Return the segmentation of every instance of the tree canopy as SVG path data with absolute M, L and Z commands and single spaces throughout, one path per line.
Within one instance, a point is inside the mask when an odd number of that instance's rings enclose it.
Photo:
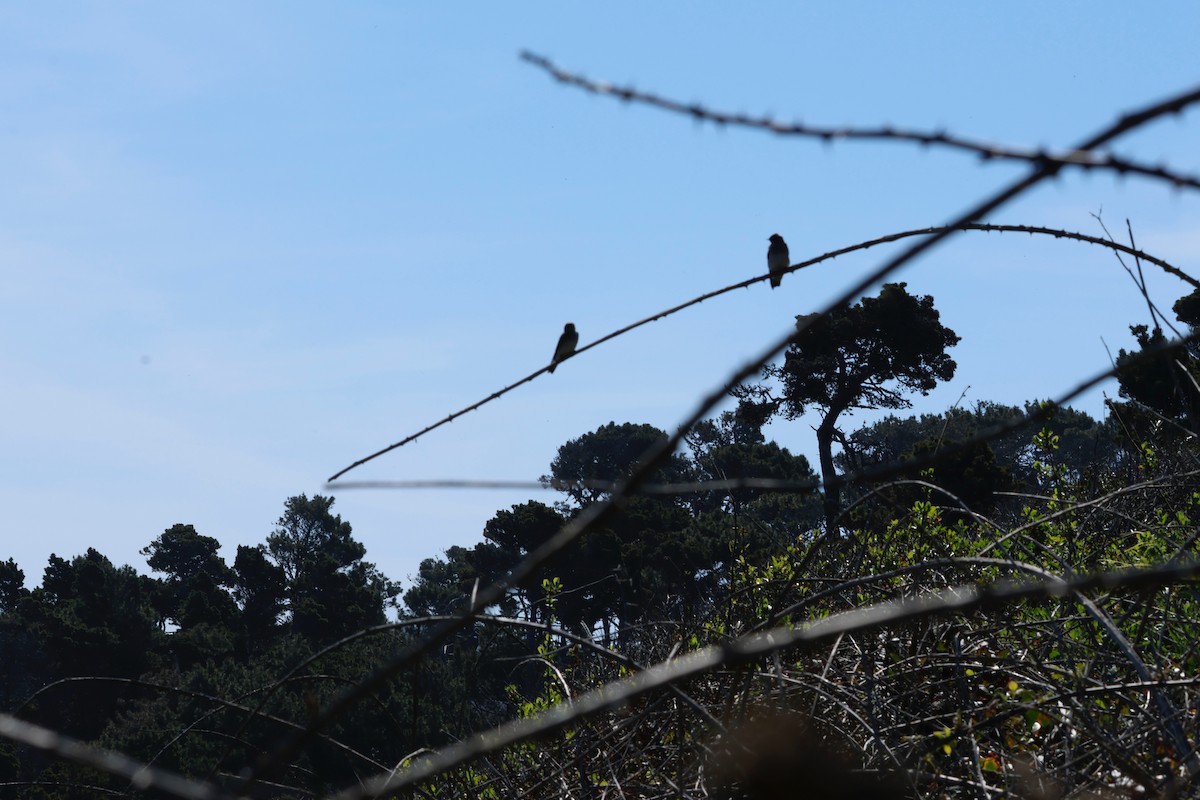
M 897 409 L 911 406 L 907 393 L 927 394 L 941 381 L 952 379 L 957 365 L 945 351 L 959 342 L 958 334 L 942 324 L 931 296 L 910 296 L 904 283 L 888 283 L 876 297 L 864 297 L 856 304 L 842 306 L 825 315 L 801 315 L 796 318 L 797 335 L 785 353 L 784 362 L 766 367 L 763 374 L 768 383 L 744 386 L 736 392 L 748 415 L 779 414 L 792 421 L 814 407 L 821 418 L 816 434 L 825 498 L 826 525 L 831 531 L 840 512 L 840 488 L 832 449 L 841 415 L 854 409 Z
M 288 588 L 286 608 L 290 615 L 290 627 L 320 641 L 331 641 L 368 626 L 384 622 L 384 605 L 398 591 L 371 563 L 363 561 L 365 547 L 353 538 L 350 524 L 331 511 L 335 498 L 316 495 L 311 499 L 302 494 L 288 499 L 284 512 L 266 542 L 266 552 L 283 573 Z
M 715 653 L 746 634 L 888 602 L 910 591 L 934 598 L 946 586 L 1018 563 L 1049 574 L 1066 562 L 1081 569 L 1167 555 L 1189 549 L 1200 497 L 1195 479 L 1164 465 L 1194 461 L 1186 436 L 1132 439 L 1131 413 L 1184 428 L 1189 414 L 1150 360 L 1122 352 L 1124 404 L 1106 420 L 1036 401 L 1011 406 L 984 401 L 934 414 L 883 417 L 850 432 L 842 428 L 853 409 L 901 409 L 955 372 L 945 350 L 957 341 L 927 297 L 913 297 L 898 283 L 807 328 L 760 383 L 737 391 L 738 406 L 697 424 L 652 482 L 677 485 L 674 494 L 636 494 L 435 649 L 390 676 L 388 683 L 311 743 L 279 777 L 297 796 L 355 783 L 364 770 L 565 701 L 567 694 L 636 673 L 635 664 L 670 665 L 677 654 L 712 644 Z M 371 562 L 329 496 L 293 495 L 262 543 L 237 546 L 230 566 L 217 539 L 180 522 L 164 530 L 141 551 L 153 577 L 114 565 L 95 548 L 71 559 L 50 556 L 39 586 L 29 589 L 13 560 L 0 564 L 0 700 L 54 729 L 196 777 L 253 763 L 280 739 L 281 724 L 302 728 L 382 664 L 398 664 L 438 618 L 463 612 L 482 588 L 501 579 L 600 499 L 668 434 L 651 424 L 609 422 L 562 444 L 542 480 L 562 491 L 562 502 L 524 501 L 496 511 L 474 543 L 453 544 L 423 560 L 403 594 Z M 678 709 L 701 708 L 715 719 L 759 682 L 758 700 L 783 692 L 851 730 L 875 708 L 887 712 L 889 747 L 920 759 L 919 742 L 933 741 L 940 755 L 963 715 L 938 675 L 966 624 L 949 617 L 845 639 L 822 653 L 805 652 L 707 674 L 666 717 L 639 709 L 639 737 L 665 752 L 709 735 L 682 722 Z M 1014 681 L 1052 685 L 1060 702 L 1084 703 L 1070 675 L 1104 637 L 1076 632 L 1081 615 L 1062 608 L 1031 603 L 1000 618 L 968 647 L 975 689 L 974 719 L 1011 721 L 975 729 L 988 751 L 1042 752 L 1033 724 L 1062 726 Z M 0 749 L 0 767 L 43 786 L 94 785 L 82 767 L 50 764 Z M 768 421 L 793 421 L 814 410 L 824 498 L 809 460 L 767 437 Z M 564 763 L 590 756 L 594 732 L 582 727 L 538 744 Z M 1163 662 L 1195 666 L 1195 642 L 1168 636 L 1155 641 Z M 1141 686 L 1110 652 L 1102 659 L 1114 685 Z M 506 752 L 497 770 L 528 756 L 536 763 L 540 749 Z M 465 778 L 455 796 L 486 796 L 480 782 Z M 1173 614 L 1191 614 L 1190 599 L 1163 595 Z M 1041 430 L 1011 426 L 1024 415 L 1038 417 Z M 717 485 L 732 479 L 767 479 L 771 485 Z M 1035 653 L 1039 670 L 1006 655 Z M 1139 641 L 1140 620 L 1128 618 L 1128 640 Z M 861 697 L 863 673 L 881 688 Z M 848 535 L 822 536 L 821 525 L 840 527 Z M 626 721 L 613 717 L 605 730 L 621 730 Z M 892 468 L 881 481 L 868 477 L 881 467 Z M 655 752 L 639 745 L 628 759 Z M 1142 347 L 1159 346 L 1148 329 Z M 820 691 L 804 688 L 820 674 Z

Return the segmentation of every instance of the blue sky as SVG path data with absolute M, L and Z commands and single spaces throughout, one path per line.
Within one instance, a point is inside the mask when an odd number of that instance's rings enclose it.
M 575 321 L 583 343 L 674 303 L 765 271 L 766 237 L 778 230 L 797 260 L 892 232 L 942 223 L 1022 171 L 955 152 L 884 143 L 822 144 L 706 125 L 561 87 L 516 57 L 526 47 L 587 75 L 721 108 L 819 124 L 932 128 L 1014 145 L 1067 146 L 1137 106 L 1196 84 L 1200 6 L 1193 2 L 1054 4 L 875 3 L 618 4 L 424 5 L 393 3 L 95 3 L 7 4 L 0 8 L 0 497 L 0 559 L 14 557 L 35 585 L 50 552 L 69 558 L 93 545 L 115 561 L 146 569 L 138 550 L 174 523 L 191 523 L 227 548 L 264 541 L 289 495 L 320 492 L 329 474 L 546 364 L 564 322 Z M 648 422 L 669 430 L 729 371 L 884 257 L 881 249 L 726 296 L 620 338 L 346 477 L 536 479 L 562 443 L 610 421 Z M 960 397 L 1014 402 L 1057 395 L 1108 364 L 1105 347 L 1130 346 L 1127 324 L 1146 321 L 1145 307 L 1111 253 L 1096 247 L 1013 235 L 968 234 L 951 241 L 900 275 L 914 292 L 933 295 L 946 323 L 961 335 L 958 376 L 914 408 L 940 411 Z M 1194 274 L 1200 254 L 1200 197 L 1142 180 L 1069 172 L 997 213 L 990 221 L 1099 232 L 1095 212 L 1118 234 L 1130 218 L 1140 247 Z M 484 522 L 529 491 L 341 491 L 335 505 L 385 573 L 407 585 L 420 560 L 479 540 Z M 1116 152 L 1200 173 L 1200 112 L 1193 110 L 1121 139 Z M 812 455 L 810 420 L 771 426 L 778 441 Z M 1151 287 L 1163 307 L 1186 291 L 1179 281 L 1151 274 Z M 1095 392 L 1078 405 L 1099 415 L 1103 396 Z

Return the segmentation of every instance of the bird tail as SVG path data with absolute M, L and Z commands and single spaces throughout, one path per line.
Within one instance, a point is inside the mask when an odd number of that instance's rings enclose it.
M 552 374 L 555 370 L 558 362 L 556 361 L 550 365 L 547 371 Z
M 782 275 L 772 275 L 770 278 L 770 285 L 773 290 L 781 285 Z

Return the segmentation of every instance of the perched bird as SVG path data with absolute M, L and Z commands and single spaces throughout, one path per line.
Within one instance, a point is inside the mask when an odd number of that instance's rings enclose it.
M 786 242 L 777 232 L 769 237 L 770 244 L 767 255 L 768 264 L 770 275 L 770 284 L 773 289 L 780 285 L 784 271 L 790 264 L 789 252 Z
M 579 335 L 573 323 L 567 323 L 562 334 L 558 340 L 548 372 L 553 373 L 556 367 L 560 361 L 564 360 L 573 354 L 578 343 Z

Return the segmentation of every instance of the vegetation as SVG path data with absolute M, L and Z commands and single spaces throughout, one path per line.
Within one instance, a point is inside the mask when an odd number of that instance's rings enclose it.
M 957 369 L 948 352 L 960 338 L 942 323 L 933 298 L 881 280 L 950 232 L 984 228 L 977 221 L 1007 199 L 1064 169 L 1120 169 L 1195 189 L 1196 181 L 1099 152 L 1117 134 L 1200 99 L 1195 91 L 1134 113 L 1061 158 L 954 141 L 954 146 L 1029 163 L 1031 174 L 943 228 L 902 234 L 925 237 L 821 313 L 799 315 L 790 336 L 725 384 L 738 407 L 714 416 L 712 398 L 677 435 L 643 424 L 611 422 L 561 445 L 542 481 L 562 498 L 499 509 L 477 541 L 426 559 L 405 591 L 379 572 L 326 495 L 288 497 L 274 529 L 226 563 L 219 541 L 184 523 L 165 529 L 142 550 L 151 576 L 113 563 L 94 547 L 69 559 L 52 555 L 35 587 L 11 558 L 0 567 L 0 796 L 58 798 L 158 795 L 194 797 L 710 797 L 1195 796 L 1200 786 L 1200 645 L 1197 542 L 1200 288 L 1173 305 L 1185 334 L 1174 337 L 1141 283 L 1153 324 L 1131 327 L 1135 345 L 1114 359 L 1120 394 L 1102 421 L 1059 403 L 1031 399 L 1020 408 L 984 401 L 917 417 L 890 416 L 849 430 L 856 409 L 903 410 Z M 785 131 L 770 121 L 725 116 L 565 74 L 537 56 L 524 56 L 565 82 L 706 119 Z M 765 435 L 768 421 L 792 422 L 815 409 L 818 470 Z M 888 132 L 868 134 L 949 145 L 948 135 Z M 1112 247 L 1199 284 L 1165 262 L 1110 241 Z M 798 125 L 790 134 L 830 136 Z
M 652 486 L 577 539 L 571 552 L 516 586 L 431 654 L 413 662 L 304 743 L 282 768 L 255 776 L 266 793 L 297 798 L 331 793 L 509 720 L 535 720 L 568 700 L 686 655 L 907 598 L 935 598 L 941 589 L 1008 578 L 1049 578 L 1193 558 L 1200 487 L 1193 464 L 1190 350 L 1159 358 L 1162 332 L 1133 328 L 1138 349 L 1117 357 L 1122 397 L 1104 421 L 1035 401 L 1019 408 L 984 402 L 934 415 L 888 417 L 846 433 L 841 416 L 852 408 L 900 408 L 955 370 L 944 350 L 959 338 L 940 324 L 932 299 L 893 284 L 807 329 L 761 383 L 738 390 L 739 407 L 700 424 L 654 474 Z M 1164 591 L 1116 587 L 1104 592 L 1052 592 L 970 614 L 925 614 L 752 656 L 727 655 L 723 669 L 703 671 L 470 765 L 441 772 L 421 790 L 437 796 L 590 795 L 620 785 L 627 796 L 694 795 L 696 791 L 770 792 L 774 781 L 837 780 L 894 796 L 956 794 L 968 787 L 1150 790 L 1191 785 L 1197 773 L 1194 677 L 1200 671 L 1197 596 L 1187 585 Z M 0 703 L 23 720 L 229 790 L 282 741 L 312 727 L 338 697 L 417 644 L 437 623 L 468 610 L 478 586 L 493 584 L 610 492 L 667 433 L 648 425 L 610 423 L 561 445 L 542 481 L 563 493 L 554 506 L 531 500 L 499 512 L 483 526 L 482 541 L 425 560 L 404 595 L 373 566 L 329 497 L 292 496 L 262 545 L 237 547 L 233 565 L 225 563 L 217 540 L 179 523 L 142 549 L 153 578 L 114 564 L 94 548 L 69 560 L 51 555 L 39 585 L 29 589 L 15 562 L 0 563 Z M 65 797 L 128 792 L 128 782 L 25 746 L 6 745 L 0 762 L 11 797 Z M 808 403 L 819 409 L 822 476 L 762 433 L 772 415 L 795 418 Z M 902 350 L 900 329 L 928 331 Z M 1023 429 L 1005 424 L 1025 416 L 1039 420 Z

